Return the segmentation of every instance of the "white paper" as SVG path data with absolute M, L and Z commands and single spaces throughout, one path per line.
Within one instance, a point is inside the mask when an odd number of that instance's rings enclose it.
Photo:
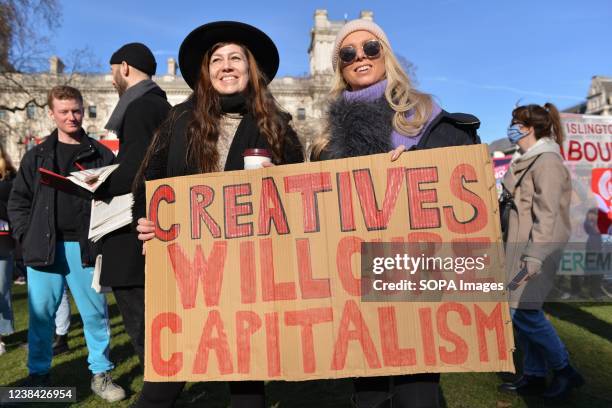
M 111 287 L 100 286 L 100 279 L 102 267 L 102 255 L 97 255 L 96 259 L 91 287 L 98 293 L 108 293 L 112 291 Z
M 92 204 L 89 231 L 88 238 L 95 242 L 105 235 L 126 225 L 132 223 L 132 213 L 133 197 L 131 193 L 114 197 L 110 200 L 105 201 L 99 200 L 92 200 Z
M 75 184 L 84 188 L 91 192 L 93 192 L 108 178 L 111 173 L 119 167 L 119 164 L 111 165 L 92 169 L 88 169 L 76 172 L 71 172 L 67 178 Z M 88 183 L 85 181 L 93 178 L 97 178 L 97 181 L 93 183 Z

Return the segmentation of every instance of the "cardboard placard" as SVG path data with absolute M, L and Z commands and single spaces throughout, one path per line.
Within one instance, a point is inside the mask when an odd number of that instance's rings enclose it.
M 146 244 L 146 381 L 300 380 L 429 372 L 514 371 L 512 356 L 514 343 L 507 302 L 364 302 L 360 296 L 360 244 L 364 241 L 403 239 L 410 241 L 435 236 L 443 241 L 468 240 L 500 241 L 494 174 L 485 144 L 405 153 L 393 163 L 387 154 L 253 170 L 196 175 L 147 182 L 148 217 L 156 223 L 156 238 Z M 496 254 L 493 267 L 502 267 L 502 254 Z

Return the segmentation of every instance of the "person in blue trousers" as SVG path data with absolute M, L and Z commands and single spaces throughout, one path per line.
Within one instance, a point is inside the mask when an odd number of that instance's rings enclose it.
M 61 191 L 41 182 L 40 167 L 64 175 L 82 169 L 99 167 L 111 164 L 114 159 L 112 152 L 96 141 L 88 137 L 82 128 L 83 110 L 83 99 L 79 90 L 68 86 L 57 86 L 50 90 L 48 98 L 49 114 L 57 127 L 43 142 L 27 152 L 23 158 L 9 198 L 8 213 L 14 237 L 20 242 L 28 277 L 29 326 L 28 335 L 28 364 L 29 375 L 26 385 L 48 385 L 52 358 L 52 344 L 55 327 L 54 319 L 67 283 L 83 320 L 85 339 L 89 353 L 88 358 L 89 368 L 92 373 L 91 390 L 106 401 L 113 402 L 125 398 L 125 390 L 113 383 L 110 373 L 114 366 L 109 359 L 110 335 L 106 300 L 103 294 L 96 293 L 91 287 L 95 250 L 87 239 L 91 205 L 91 197 L 84 188 L 76 187 L 72 190 Z
M 544 302 L 554 285 L 554 281 L 566 244 L 571 236 L 570 207 L 572 189 L 570 173 L 564 164 L 561 149 L 564 137 L 559 112 L 553 104 L 547 103 L 542 106 L 533 104 L 516 107 L 512 113 L 512 120 L 507 133 L 509 141 L 518 147 L 502 183 L 508 202 L 511 195 L 514 204 L 503 222 L 507 235 L 505 242 L 506 267 L 515 284 L 510 290 L 510 307 L 518 345 L 524 356 L 522 375 L 515 382 L 500 384 L 500 390 L 521 395 L 537 395 L 544 398 L 562 400 L 566 398 L 573 389 L 581 387 L 585 381 L 581 374 L 571 365 L 567 350 L 555 329 L 542 310 Z M 549 370 L 553 371 L 552 379 L 547 386 L 547 375 Z
M 60 304 L 56 312 L 55 323 L 55 338 L 52 346 L 53 356 L 59 355 L 69 351 L 69 347 L 67 342 L 67 338 L 70 327 L 70 321 L 71 315 L 70 302 L 66 284 L 64 284 L 64 290 Z
M 8 221 L 7 204 L 13 181 L 16 171 L 11 162 L 10 158 L 6 153 L 4 147 L 0 145 L 0 356 L 6 352 L 6 348 L 2 337 L 12 334 L 14 330 L 13 313 L 11 299 L 11 285 L 13 277 L 13 260 L 14 241 L 10 235 L 10 225 Z

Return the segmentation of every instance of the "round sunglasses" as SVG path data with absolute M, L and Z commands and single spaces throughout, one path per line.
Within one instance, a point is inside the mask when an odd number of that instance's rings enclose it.
M 372 39 L 367 41 L 362 44 L 363 54 L 368 58 L 373 59 L 379 57 L 382 48 L 381 43 L 377 40 Z M 338 57 L 343 63 L 348 64 L 352 63 L 357 57 L 357 50 L 354 46 L 350 45 L 351 46 L 342 47 L 339 51 Z

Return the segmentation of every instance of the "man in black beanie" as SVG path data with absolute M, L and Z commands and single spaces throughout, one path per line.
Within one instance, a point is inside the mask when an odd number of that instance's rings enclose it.
M 121 98 L 127 88 L 144 80 L 150 80 L 155 73 L 157 65 L 154 56 L 148 47 L 141 43 L 130 43 L 121 47 L 111 56 L 110 61 L 113 78 L 113 85 Z M 133 71 L 130 79 L 130 69 Z
M 170 109 L 165 93 L 151 78 L 155 73 L 157 64 L 151 50 L 142 43 L 129 43 L 118 49 L 110 58 L 110 62 L 114 86 L 119 94 L 120 98 L 106 126 L 109 132 L 116 134 L 119 140 L 119 152 L 117 158 L 119 166 L 95 193 L 97 199 L 106 199 L 131 193 L 131 186 L 155 132 L 166 117 Z M 144 258 L 142 252 L 142 244 L 137 238 L 137 232 L 129 225 L 113 231 L 102 238 L 102 252 L 103 258 L 100 285 L 112 287 L 127 332 L 143 367 L 144 367 Z

